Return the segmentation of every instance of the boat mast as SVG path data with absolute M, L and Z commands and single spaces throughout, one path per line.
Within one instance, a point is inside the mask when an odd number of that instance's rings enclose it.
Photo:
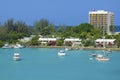
M 105 45 L 105 27 L 103 25 L 103 48 L 105 49 L 106 48 Z

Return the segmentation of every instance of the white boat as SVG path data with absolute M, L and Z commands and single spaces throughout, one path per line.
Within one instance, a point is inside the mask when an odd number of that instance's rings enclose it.
M 1 48 L 6 49 L 12 48 L 9 44 L 5 43 L 7 44 L 3 44 L 5 45 Z
M 95 59 L 96 55 L 97 54 L 91 53 L 90 56 L 89 60 L 91 60 Z
M 106 57 L 105 58 L 102 54 L 98 54 L 96 58 L 97 61 L 109 61 L 110 59 Z
M 65 47 L 65 51 L 68 51 L 70 49 L 66 48 Z
M 91 58 L 90 56 L 89 60 L 93 60 L 92 56 Z
M 18 53 L 14 53 L 13 60 L 18 61 L 20 60 L 20 54 Z
M 96 54 L 92 53 L 91 52 L 90 57 L 96 57 Z
M 13 48 L 23 48 L 24 46 L 19 45 L 21 44 L 16 44 L 16 46 L 15 44 Z
M 60 50 L 58 53 L 58 56 L 65 56 L 66 54 L 64 50 Z

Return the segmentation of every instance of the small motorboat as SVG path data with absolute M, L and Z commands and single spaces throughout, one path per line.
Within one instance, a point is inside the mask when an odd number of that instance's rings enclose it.
M 91 60 L 95 59 L 96 55 L 97 54 L 91 53 L 90 56 L 89 60 Z
M 20 60 L 20 54 L 18 53 L 14 53 L 13 60 L 18 61 Z
M 60 50 L 58 53 L 58 56 L 65 56 L 66 54 L 64 50 Z
M 96 57 L 96 54 L 92 53 L 91 52 L 90 57 Z
M 109 61 L 110 59 L 106 57 L 102 57 L 104 56 L 102 54 L 98 54 L 96 58 L 97 61 Z
M 7 44 L 3 44 L 5 45 L 1 48 L 6 49 L 12 48 L 9 44 L 5 43 Z
M 70 49 L 66 48 L 65 47 L 65 51 L 68 51 Z

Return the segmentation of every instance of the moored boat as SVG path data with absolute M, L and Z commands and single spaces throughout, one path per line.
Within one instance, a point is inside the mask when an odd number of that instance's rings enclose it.
M 97 61 L 109 61 L 110 59 L 106 57 L 105 58 L 102 54 L 98 54 L 96 58 Z
M 96 54 L 92 53 L 91 52 L 90 57 L 96 57 Z
M 11 46 L 10 45 L 6 43 L 6 45 L 5 43 L 3 47 L 2 48 L 4 49 L 8 49 L 13 47 Z
M 66 48 L 65 47 L 65 51 L 68 51 L 70 49 Z
M 64 50 L 60 50 L 58 53 L 58 56 L 65 56 L 66 54 Z
M 18 53 L 14 53 L 13 60 L 18 61 L 20 60 L 20 54 Z

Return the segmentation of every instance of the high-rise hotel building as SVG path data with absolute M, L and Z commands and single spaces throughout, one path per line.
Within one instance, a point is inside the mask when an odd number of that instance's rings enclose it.
M 109 34 L 111 34 L 110 30 L 110 26 L 113 25 L 114 25 L 114 13 L 112 12 L 107 11 L 103 10 L 99 10 L 95 11 L 90 11 L 89 14 L 89 23 L 95 26 L 96 27 L 104 27 L 105 32 Z

